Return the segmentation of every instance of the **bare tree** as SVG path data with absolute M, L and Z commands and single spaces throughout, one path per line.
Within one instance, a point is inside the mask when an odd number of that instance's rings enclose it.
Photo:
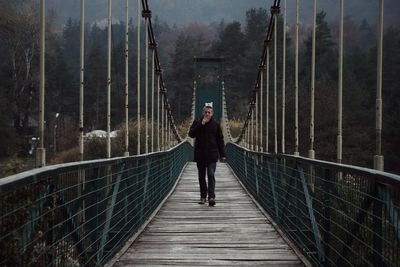
M 0 6 L 2 6 L 0 13 L 0 39 L 2 40 L 4 52 L 3 57 L 3 63 L 8 71 L 11 81 L 5 89 L 7 93 L 9 109 L 7 110 L 12 113 L 13 123 L 17 134 L 24 135 L 26 131 L 27 124 L 33 108 L 34 96 L 34 92 L 38 82 L 38 64 L 34 64 L 38 56 L 39 28 L 39 10 L 38 1 L 26 0 L 0 0 Z M 54 16 L 52 13 L 48 20 L 51 22 Z
M 4 59 L 7 65 L 11 77 L 11 86 L 6 88 L 9 101 L 9 111 L 13 114 L 14 126 L 18 134 L 23 134 L 25 128 L 27 124 L 33 99 L 34 81 L 32 68 L 32 64 L 34 57 L 37 53 L 38 45 L 39 24 L 38 22 L 37 5 L 31 1 L 14 1 L 0 0 L 0 5 L 3 7 L 0 12 L 1 21 L 0 22 L 0 38 L 4 41 L 5 51 Z

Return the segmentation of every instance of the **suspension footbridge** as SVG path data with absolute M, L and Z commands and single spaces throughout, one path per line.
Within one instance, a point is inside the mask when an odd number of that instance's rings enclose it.
M 110 125 L 111 53 L 108 49 L 107 105 L 107 159 L 84 160 L 84 129 L 83 112 L 84 69 L 83 54 L 84 26 L 81 27 L 80 112 L 80 161 L 46 166 L 44 128 L 44 51 L 45 1 L 41 0 L 41 63 L 42 71 L 40 88 L 38 168 L 0 179 L 0 266 L 270 266 L 400 266 L 400 176 L 384 171 L 382 149 L 382 46 L 383 0 L 380 0 L 377 54 L 376 152 L 372 169 L 342 164 L 342 118 L 343 0 L 339 1 L 341 17 L 339 51 L 337 162 L 316 159 L 314 141 L 314 117 L 316 9 L 316 0 L 313 1 L 313 14 L 311 68 L 310 146 L 307 157 L 300 155 L 299 149 L 298 104 L 298 73 L 295 81 L 294 154 L 287 154 L 285 150 L 285 91 L 282 92 L 281 116 L 282 138 L 278 143 L 277 92 L 278 17 L 286 18 L 286 1 L 272 0 L 270 19 L 263 42 L 259 65 L 255 66 L 256 80 L 250 94 L 248 109 L 240 135 L 233 138 L 229 126 L 224 75 L 217 75 L 224 58 L 196 58 L 196 64 L 206 63 L 212 66 L 210 76 L 203 68 L 193 84 L 192 119 L 198 117 L 204 100 L 215 102 L 215 115 L 222 125 L 226 144 L 227 163 L 218 163 L 216 177 L 217 206 L 199 205 L 196 167 L 193 161 L 193 140 L 178 133 L 172 114 L 174 103 L 169 102 L 159 58 L 148 0 L 138 1 L 138 26 L 144 20 L 144 52 L 140 46 L 143 41 L 139 30 L 137 38 L 137 130 L 135 134 L 137 142 L 136 156 L 129 152 L 128 109 L 128 79 L 125 84 L 126 96 L 125 156 L 111 157 Z M 109 0 L 108 41 L 111 49 L 111 0 Z M 274 85 L 272 99 L 268 101 L 270 78 Z M 81 0 L 81 25 L 84 25 L 84 0 Z M 146 60 L 143 75 L 140 58 L 142 51 Z M 145 97 L 140 97 L 142 77 L 145 85 Z M 283 40 L 286 40 L 286 27 L 283 27 Z M 298 44 L 298 27 L 296 27 L 296 43 Z M 281 76 L 285 81 L 284 64 Z M 140 123 L 145 124 L 142 133 Z

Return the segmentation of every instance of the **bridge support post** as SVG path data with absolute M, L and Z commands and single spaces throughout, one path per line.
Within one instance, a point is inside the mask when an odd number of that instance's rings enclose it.
M 309 158 L 311 159 L 315 159 L 315 150 L 311 149 L 309 151 Z
M 373 265 L 376 266 L 384 266 L 383 260 L 382 257 L 382 242 L 383 236 L 382 238 L 383 230 L 382 224 L 383 216 L 382 218 L 383 207 L 382 202 L 379 196 L 379 190 L 385 187 L 381 184 L 377 183 L 376 184 L 374 192 L 373 209 L 373 253 L 372 251 L 373 259 Z
M 37 148 L 36 159 L 36 166 L 39 167 L 43 167 L 45 166 L 46 158 L 45 160 L 46 156 L 45 158 L 46 153 L 46 149 L 43 147 L 39 147 Z
M 324 231 L 323 242 L 325 244 L 324 249 L 325 255 L 325 259 L 327 259 L 324 266 L 329 267 L 330 263 L 328 259 L 330 259 L 331 235 L 331 202 L 330 198 L 331 192 L 331 179 L 333 179 L 333 175 L 332 177 L 329 169 L 325 169 L 324 172 L 324 181 L 323 185 L 324 189 L 323 202 L 323 218 L 324 216 L 323 223 L 323 227 Z
M 318 225 L 314 213 L 313 205 L 312 196 L 308 188 L 308 184 L 307 184 L 304 171 L 302 167 L 298 167 L 298 174 L 301 182 L 303 194 L 305 199 L 305 203 L 307 208 L 309 220 L 310 220 L 310 223 L 314 237 L 314 244 L 317 250 L 319 260 L 322 262 L 326 261 L 325 260 L 325 255 L 321 242 L 321 235 L 319 231 Z M 315 169 L 311 166 L 310 167 L 311 169 Z
M 382 111 L 383 113 L 382 104 L 382 75 L 383 41 L 383 30 L 384 8 L 384 0 L 379 0 L 379 14 L 378 23 L 379 23 L 377 35 L 377 79 L 376 102 L 376 154 L 374 157 L 374 168 L 378 170 L 383 171 L 383 167 L 382 142 L 381 140 L 382 136 Z
M 129 156 L 129 59 L 129 21 L 129 15 L 128 11 L 129 7 L 129 3 L 128 0 L 126 0 L 125 3 L 125 57 L 125 82 L 124 86 L 125 92 L 125 142 L 125 149 L 124 156 Z
M 384 156 L 382 155 L 374 155 L 374 169 L 381 171 L 385 170 L 384 169 Z
M 109 194 L 107 197 L 106 216 L 104 227 L 102 232 L 101 239 L 97 256 L 97 262 L 101 264 L 104 259 L 105 250 L 109 236 L 110 229 L 114 213 L 116 206 L 117 196 L 120 190 L 120 186 L 123 175 L 125 175 L 126 166 L 127 165 L 123 164 L 114 184 L 112 178 L 113 174 L 109 171 L 108 175 L 110 179 L 107 182 L 107 186 L 110 187 Z
M 45 107 L 44 103 L 45 95 L 45 0 L 41 0 L 40 3 L 40 79 L 39 102 L 39 120 L 38 118 L 39 126 L 39 146 L 36 153 L 36 166 L 41 167 L 45 166 L 45 159 L 44 136 L 44 113 Z
M 280 217 L 279 211 L 278 198 L 276 190 L 275 185 L 274 179 L 272 175 L 272 169 L 271 165 L 268 160 L 267 162 L 268 176 L 270 181 L 270 185 L 271 187 L 274 205 L 275 215 L 276 221 L 279 222 L 279 215 Z M 277 162 L 275 158 L 274 165 L 274 177 L 277 177 Z

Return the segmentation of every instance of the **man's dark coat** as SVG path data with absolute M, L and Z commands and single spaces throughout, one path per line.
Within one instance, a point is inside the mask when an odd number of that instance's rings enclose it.
M 200 120 L 195 120 L 191 126 L 189 133 L 189 137 L 195 138 L 194 157 L 194 162 L 207 162 L 205 163 L 217 162 L 219 158 L 225 157 L 223 134 L 220 126 L 213 118 L 203 126 L 201 122 L 203 118 L 198 119 Z

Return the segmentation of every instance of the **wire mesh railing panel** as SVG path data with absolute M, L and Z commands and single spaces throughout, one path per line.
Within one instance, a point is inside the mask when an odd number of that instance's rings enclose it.
M 184 142 L 169 151 L 130 157 L 65 164 L 47 167 L 4 178 L 0 182 L 0 266 L 91 266 L 102 265 L 115 255 L 132 235 L 133 236 L 164 199 L 175 183 L 183 167 L 191 157 L 191 147 L 188 142 Z
M 400 266 L 400 176 L 368 169 L 286 155 L 275 155 L 264 153 L 253 152 L 234 144 L 227 144 L 228 163 L 249 191 L 304 254 L 315 266 Z

